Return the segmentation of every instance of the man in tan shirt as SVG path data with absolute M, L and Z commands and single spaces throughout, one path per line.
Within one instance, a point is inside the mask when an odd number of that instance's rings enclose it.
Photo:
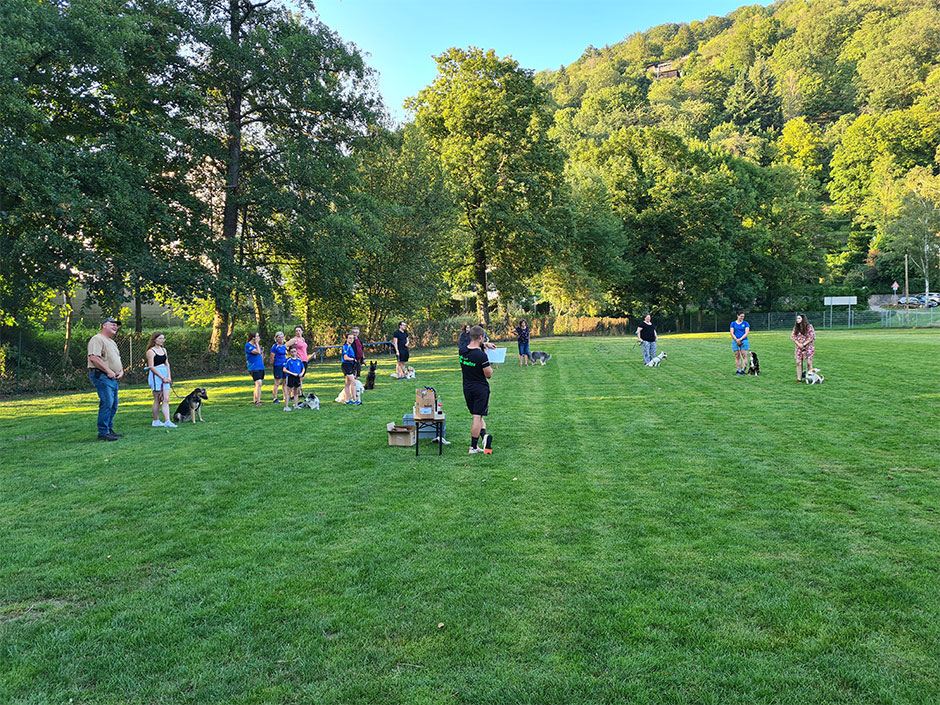
M 99 440 L 114 441 L 121 438 L 124 434 L 114 433 L 113 421 L 118 405 L 118 381 L 124 373 L 118 346 L 113 340 L 121 323 L 113 318 L 107 318 L 102 324 L 101 330 L 89 340 L 87 349 L 89 376 L 99 396 L 99 407 L 97 424 Z

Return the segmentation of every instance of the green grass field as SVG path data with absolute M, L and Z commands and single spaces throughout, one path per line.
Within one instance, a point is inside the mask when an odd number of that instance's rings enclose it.
M 343 385 L 338 365 L 313 367 L 308 380 L 324 402 L 322 411 L 286 414 L 269 402 L 253 408 L 247 374 L 178 383 L 181 394 L 202 382 L 210 389 L 203 423 L 172 430 L 150 428 L 150 400 L 146 389 L 123 390 L 115 427 L 127 437 L 113 444 L 95 441 L 95 392 L 2 401 L 0 422 L 0 703 L 938 703 L 940 698 L 940 339 L 936 331 L 819 332 L 816 356 L 827 382 L 819 387 L 796 385 L 792 346 L 785 332 L 752 335 L 764 375 L 736 378 L 727 334 L 661 338 L 669 359 L 658 369 L 644 368 L 630 338 L 569 338 L 532 341 L 555 356 L 545 368 L 502 364 L 493 377 L 490 422 L 495 454 L 468 456 L 469 417 L 464 407 L 455 350 L 417 351 L 417 381 L 392 381 L 393 362 L 382 359 L 377 387 L 357 409 L 330 402 Z M 435 386 L 443 396 L 451 442 L 441 458 L 428 440 L 421 450 L 388 447 L 385 425 L 411 410 L 417 384 Z

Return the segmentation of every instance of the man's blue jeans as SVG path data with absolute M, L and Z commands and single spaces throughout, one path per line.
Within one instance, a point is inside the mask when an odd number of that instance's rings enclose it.
M 118 392 L 119 386 L 117 381 L 110 379 L 103 373 L 96 374 L 95 370 L 90 370 L 89 375 L 91 380 L 94 385 L 99 397 L 99 407 L 97 425 L 99 436 L 111 433 L 113 429 L 112 425 L 118 406 Z
M 643 356 L 644 364 L 649 363 L 656 355 L 656 351 L 657 345 L 656 341 L 641 341 L 641 345 Z

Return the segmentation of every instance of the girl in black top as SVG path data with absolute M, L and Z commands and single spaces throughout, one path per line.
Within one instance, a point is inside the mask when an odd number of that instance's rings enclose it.
M 169 403 L 169 396 L 172 382 L 167 352 L 165 346 L 165 336 L 162 332 L 156 331 L 151 334 L 145 354 L 148 368 L 148 384 L 153 393 L 152 422 L 152 427 L 163 427 L 174 428 L 177 426 L 170 420 Z M 164 421 L 159 421 L 159 411 L 162 406 Z
M 530 331 L 526 320 L 521 320 L 518 327 L 514 328 L 517 336 L 520 362 L 520 366 L 528 366 L 531 362 L 529 354 L 529 341 Z

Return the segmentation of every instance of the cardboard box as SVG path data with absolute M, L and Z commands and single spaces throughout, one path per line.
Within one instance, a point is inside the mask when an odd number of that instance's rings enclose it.
M 412 446 L 417 442 L 416 430 L 416 426 L 398 426 L 393 422 L 389 422 L 387 426 L 389 446 Z
M 427 388 L 420 388 L 416 390 L 416 400 L 414 410 L 414 415 L 415 419 L 426 420 L 430 420 L 434 419 L 437 406 L 437 399 L 435 391 Z

